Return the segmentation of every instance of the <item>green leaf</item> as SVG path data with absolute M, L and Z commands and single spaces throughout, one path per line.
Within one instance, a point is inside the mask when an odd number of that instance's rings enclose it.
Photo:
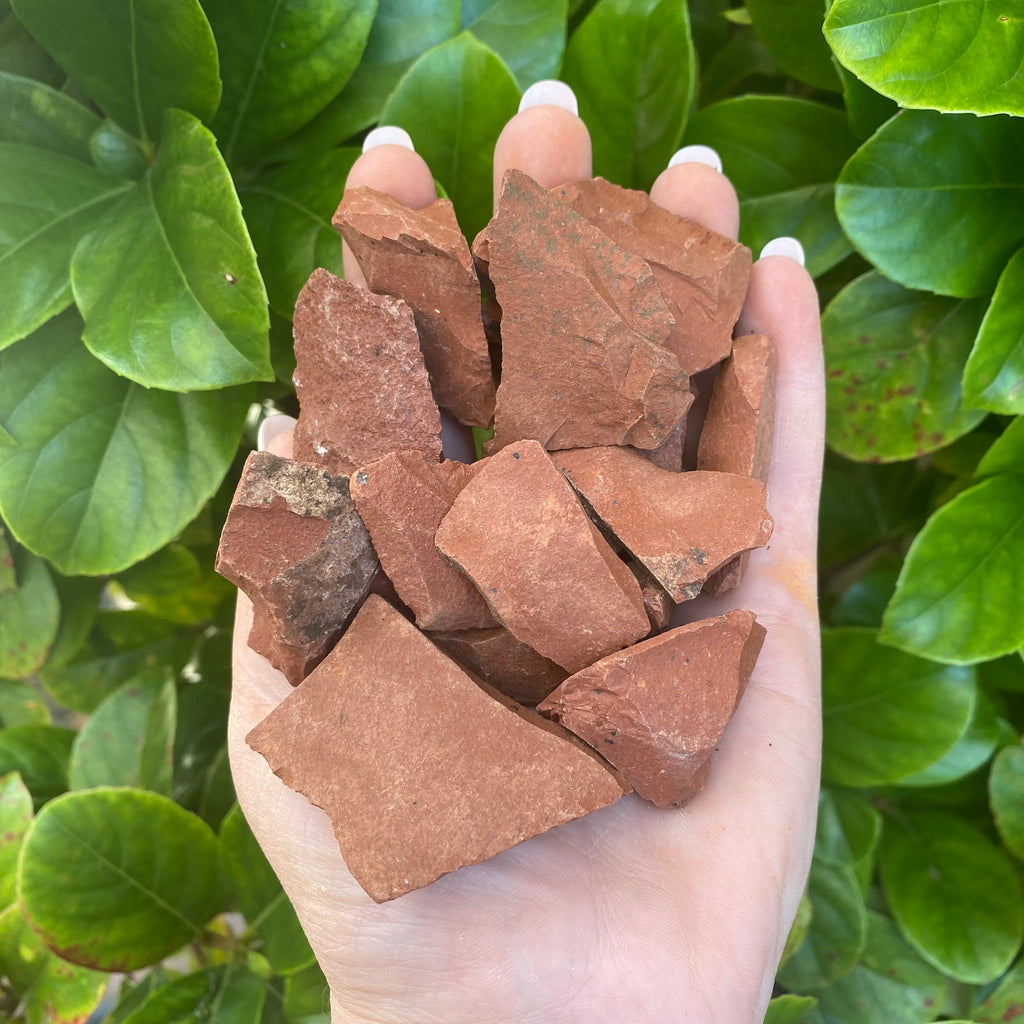
M 1024 961 L 1020 961 L 1001 979 L 996 987 L 971 1013 L 972 1021 L 978 1024 L 1004 1024 L 1020 1019 L 1024 1006 Z
M 177 535 L 216 490 L 232 461 L 252 394 L 250 387 L 214 393 L 175 394 L 143 388 L 115 374 L 92 356 L 80 342 L 80 320 L 70 313 L 53 321 L 5 353 L 0 378 L 0 422 L 18 443 L 12 447 L 0 447 L 0 510 L 11 531 L 27 547 L 52 561 L 62 573 L 115 573 L 157 549 Z
M 296 297 L 315 267 L 323 267 L 343 277 L 341 238 L 331 221 L 341 199 L 348 174 L 361 151 L 351 147 L 331 150 L 314 158 L 294 161 L 273 170 L 240 187 L 239 194 L 246 222 L 260 260 L 260 265 L 272 309 L 289 319 L 293 316 Z
M 769 1004 L 764 1024 L 804 1024 L 808 1019 L 808 1014 L 816 1008 L 817 1000 L 810 996 L 803 996 L 787 994 L 772 999 Z
M 48 804 L 35 819 L 23 844 L 19 878 L 19 899 L 34 928 L 52 950 L 74 963 L 106 970 L 128 971 L 155 963 L 197 935 L 222 906 L 222 869 L 217 838 L 203 822 L 160 795 L 135 789 L 96 789 L 69 793 Z
M 44 663 L 57 634 L 60 615 L 60 605 L 56 589 L 46 563 L 21 547 L 16 547 L 14 553 L 15 570 L 18 583 L 16 588 L 0 594 L 0 677 L 23 678 L 32 674 Z
M 7 0 L 0 3 L 0 70 L 5 72 L 40 81 L 54 87 L 60 87 L 67 77 L 46 51 L 32 37 L 11 11 Z
M 781 957 L 779 967 L 787 962 L 801 945 L 805 939 L 813 918 L 813 906 L 808 895 L 805 891 L 801 896 L 794 919 L 790 927 Z
M 359 63 L 375 13 L 376 0 L 336 0 L 328 5 L 316 0 L 205 0 L 203 5 L 217 39 L 223 88 L 221 103 L 211 124 L 226 159 L 231 165 L 249 162 L 307 123 L 339 93 Z
M 850 866 L 861 884 L 861 889 L 866 892 L 873 874 L 875 850 L 882 830 L 882 818 L 868 800 L 853 791 L 824 787 L 819 797 L 818 818 L 814 855 L 821 863 Z
M 50 651 L 46 664 L 41 671 L 51 672 L 68 663 L 81 649 L 96 618 L 103 580 L 85 577 L 68 577 L 52 572 L 61 606 L 60 620 L 56 637 Z
M 840 223 L 855 247 L 887 277 L 906 286 L 963 298 L 990 293 L 1010 256 L 1024 240 L 1024 123 L 1007 117 L 976 118 L 970 115 L 945 115 L 921 111 L 904 111 L 881 127 L 847 162 L 836 185 L 836 209 Z
M 895 115 L 898 110 L 897 105 L 891 100 L 881 95 L 862 82 L 833 58 L 835 68 L 840 78 L 847 117 L 852 131 L 857 140 L 861 142 L 867 139 L 885 122 Z
M 831 625 L 860 625 L 875 628 L 880 627 L 885 609 L 894 591 L 899 572 L 902 567 L 902 555 L 887 550 L 871 561 L 871 568 L 849 585 L 841 594 L 829 613 L 828 619 Z
M 120 1024 L 193 1024 L 200 1021 L 209 1021 L 218 1024 L 256 1024 L 260 1019 L 266 993 L 266 981 L 239 964 L 228 964 L 210 968 L 177 978 L 156 989 L 122 1020 Z
M 972 827 L 953 815 L 934 811 L 912 812 L 886 822 L 880 853 L 881 876 L 892 913 L 904 936 L 929 963 L 960 981 L 970 984 L 986 983 L 999 975 L 1011 962 L 1024 937 L 1024 899 L 1019 878 L 1005 853 Z
M 1013 855 L 1024 861 L 1024 747 L 1016 745 L 1003 748 L 994 759 L 989 777 L 989 800 L 993 816 L 1004 845 Z
M 744 84 L 754 77 L 763 81 L 763 76 L 778 75 L 778 70 L 763 43 L 753 32 L 740 32 L 730 35 L 726 43 L 716 51 L 710 60 L 701 62 L 698 95 L 706 106 L 743 90 Z M 696 15 L 691 4 L 690 11 L 698 53 L 704 57 L 697 35 L 697 24 Z
M 269 358 L 267 298 L 233 184 L 210 132 L 188 114 L 171 110 L 166 117 L 164 138 L 154 166 L 131 193 L 75 250 L 71 270 L 75 299 L 85 319 L 84 341 L 92 352 L 116 372 L 148 387 L 180 391 L 215 389 L 248 381 L 273 379 Z
M 92 167 L 51 150 L 9 142 L 0 142 L 0 214 L 4 223 L 0 238 L 0 294 L 4 294 L 4 314 L 0 328 L 0 348 L 27 335 L 72 301 L 69 271 L 72 254 L 77 243 L 101 218 L 128 186 Z
M 831 52 L 822 35 L 822 25 L 826 8 L 822 0 L 747 0 L 746 4 L 756 31 L 781 69 L 790 75 L 819 89 L 839 91 L 840 85 L 831 57 Z
M 170 7 L 162 0 L 13 0 L 14 11 L 36 39 L 50 52 L 74 80 L 82 85 L 104 112 L 139 139 L 158 138 L 166 108 L 180 108 L 205 121 L 216 110 L 221 93 L 216 48 L 214 37 L 198 0 L 178 0 Z
M 222 848 L 234 885 L 234 891 L 240 909 L 245 916 L 248 929 L 262 940 L 260 950 L 277 974 L 290 974 L 309 966 L 315 958 L 290 902 L 245 820 L 240 807 L 236 804 L 223 820 L 220 829 Z
M 825 23 L 825 37 L 840 61 L 867 84 L 905 107 L 981 114 L 1024 113 L 1024 21 L 1014 0 L 939 0 L 834 0 Z
M 964 370 L 963 385 L 965 401 L 973 407 L 1006 414 L 1024 414 L 1024 249 L 1020 249 L 1009 261 L 1002 273 Z
M 490 219 L 492 207 L 492 156 L 495 142 L 506 121 L 516 112 L 520 94 L 511 73 L 498 56 L 468 33 L 463 33 L 427 52 L 412 66 L 393 92 L 381 117 L 383 123 L 401 126 L 410 132 L 419 152 L 452 197 L 465 234 L 472 239 Z
M 6 531 L 0 522 L 0 595 L 8 593 L 17 588 L 17 576 L 16 576 L 13 556 Z
M 686 3 L 681 0 L 599 0 L 574 32 L 566 50 L 562 76 L 577 95 L 580 115 L 588 126 L 592 141 L 595 173 L 621 185 L 647 189 L 664 168 L 679 145 L 695 91 L 696 64 Z
M 39 693 L 30 683 L 13 680 L 0 680 L 0 725 L 6 726 L 27 725 L 45 725 L 50 724 L 51 718 L 48 708 L 41 698 Z
M 7 907 L 15 901 L 16 865 L 23 839 L 31 821 L 33 812 L 32 796 L 17 771 L 0 776 L 0 909 Z
M 103 120 L 93 133 L 89 141 L 90 156 L 98 168 L 113 176 L 137 181 L 148 169 L 151 161 L 143 145 L 133 136 L 126 132 L 113 121 L 108 118 Z
M 976 475 L 980 478 L 1000 474 L 1009 473 L 1024 474 L 1024 416 L 1019 416 L 1010 422 L 1004 431 L 992 444 L 977 466 Z
M 934 513 L 909 550 L 894 596 L 883 620 L 881 641 L 909 652 L 954 665 L 987 660 L 1011 652 L 1024 645 L 1024 478 L 996 475 L 961 494 Z
M 91 159 L 89 144 L 90 137 L 101 123 L 97 115 L 81 104 L 43 83 L 27 78 L 0 72 L 0 142 L 18 143 L 43 149 L 86 162 Z
M 973 670 L 935 664 L 879 645 L 874 630 L 854 627 L 826 630 L 823 636 L 823 779 L 832 784 L 860 787 L 894 784 L 940 760 L 954 745 L 971 722 L 977 696 Z
M 68 788 L 67 773 L 71 747 L 75 734 L 74 730 L 47 725 L 19 725 L 0 729 L 0 774 L 18 771 L 31 794 L 37 807 L 56 797 Z
M 740 240 L 757 254 L 768 241 L 782 234 L 799 238 L 804 248 L 809 272 L 818 277 L 852 251 L 837 222 L 833 208 L 833 181 L 856 145 L 844 115 L 839 110 L 816 103 L 783 96 L 754 95 L 724 100 L 701 110 L 690 120 L 684 142 L 709 145 L 719 153 L 725 170 L 740 196 Z
M 294 1024 L 331 1024 L 329 988 L 323 973 L 318 964 L 314 964 L 300 972 L 289 976 L 285 979 L 284 994 L 284 1012 L 286 1020 Z
M 827 365 L 827 438 L 830 446 L 851 459 L 891 461 L 911 458 L 944 446 L 974 428 L 985 414 L 962 407 L 959 379 L 985 308 L 980 301 L 955 300 L 906 289 L 871 271 L 848 284 L 828 305 L 822 319 Z
M 503 59 L 522 90 L 538 81 L 557 77 L 565 48 L 568 13 L 568 0 L 462 0 L 460 28 L 468 31 L 493 50 Z

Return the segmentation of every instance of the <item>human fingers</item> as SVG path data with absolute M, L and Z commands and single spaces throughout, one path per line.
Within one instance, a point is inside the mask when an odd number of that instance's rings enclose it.
M 732 239 L 738 238 L 739 222 L 739 204 L 735 190 L 723 172 L 722 163 L 717 153 L 709 147 L 692 145 L 681 148 L 670 160 L 668 166 L 657 178 L 650 191 L 652 201 L 670 211 L 700 224 Z

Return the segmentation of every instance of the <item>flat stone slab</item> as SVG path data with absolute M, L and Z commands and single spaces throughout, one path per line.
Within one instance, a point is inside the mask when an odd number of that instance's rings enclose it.
M 495 382 L 481 314 L 481 289 L 468 245 L 458 225 L 451 201 L 442 198 L 420 210 L 413 210 L 384 193 L 363 187 L 346 191 L 333 221 L 352 251 L 371 291 L 404 299 L 412 309 L 433 392 L 438 405 L 464 424 L 487 427 L 494 416 Z
M 349 474 L 357 467 L 399 449 L 418 450 L 437 461 L 441 459 L 440 416 L 431 392 L 411 308 L 402 300 L 375 294 L 316 268 L 298 296 L 294 320 L 296 366 L 294 382 L 301 411 L 294 432 L 294 458 L 336 474 Z
M 767 511 L 765 485 L 753 478 L 733 474 L 697 471 L 677 473 L 660 469 L 634 452 L 622 448 L 606 447 L 552 453 L 553 460 L 605 525 L 650 572 L 677 604 L 696 596 L 706 578 L 739 553 L 766 544 L 771 535 L 773 522 Z
M 766 633 L 750 611 L 737 610 L 725 615 L 684 625 L 605 658 L 570 677 L 538 707 L 596 749 L 619 770 L 639 795 L 661 807 L 681 807 L 704 787 L 710 768 L 711 756 L 748 683 Z
M 629 788 L 601 758 L 565 730 L 531 712 L 489 694 L 382 599 L 371 595 L 338 645 L 304 683 L 247 735 L 247 743 L 264 757 L 277 776 L 328 814 L 348 869 L 372 899 L 381 903 L 420 887 L 462 866 L 477 863 L 544 831 L 614 802 Z
M 526 440 L 509 446 L 488 460 L 459 494 L 436 534 L 436 546 L 474 582 L 501 623 L 518 639 L 571 673 L 646 635 L 650 629 L 638 582 L 589 520 L 579 501 L 539 442 Z

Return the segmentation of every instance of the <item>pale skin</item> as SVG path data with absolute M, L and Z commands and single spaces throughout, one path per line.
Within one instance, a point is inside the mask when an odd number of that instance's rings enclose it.
M 778 346 L 776 433 L 767 493 L 776 528 L 768 547 L 753 554 L 745 582 L 719 599 L 698 598 L 687 617 L 698 618 L 738 607 L 754 610 L 768 635 L 745 696 L 720 742 L 706 788 L 683 810 L 659 810 L 634 795 L 386 904 L 376 906 L 349 874 L 325 814 L 283 785 L 243 737 L 292 691 L 285 678 L 246 646 L 252 607 L 240 594 L 236 624 L 229 748 L 235 784 L 243 811 L 293 903 L 330 986 L 332 1024 L 761 1024 L 786 936 L 807 878 L 815 828 L 821 745 L 819 629 L 816 602 L 816 527 L 824 435 L 824 382 L 817 296 L 809 275 L 791 258 L 772 255 L 756 262 L 737 333 L 767 333 Z M 583 122 L 560 107 L 538 106 L 516 115 L 503 130 L 494 155 L 495 183 L 509 167 L 521 168 L 547 187 L 591 176 L 591 144 Z M 663 172 L 651 190 L 656 203 L 734 238 L 738 232 L 740 207 L 728 178 L 704 164 L 682 163 Z M 422 158 L 400 146 L 384 145 L 368 151 L 354 165 L 346 186 L 369 185 L 418 208 L 436 198 L 432 178 Z M 363 282 L 354 261 L 346 254 L 346 277 Z M 289 434 L 270 446 L 281 454 L 290 453 Z

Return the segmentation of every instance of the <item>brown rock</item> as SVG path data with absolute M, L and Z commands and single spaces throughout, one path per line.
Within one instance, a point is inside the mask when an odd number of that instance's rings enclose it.
M 538 707 L 594 747 L 619 770 L 639 795 L 663 808 L 683 806 L 703 788 L 710 766 L 711 755 L 740 699 L 757 659 L 766 632 L 750 611 L 737 610 L 725 615 L 680 627 L 605 658 L 568 679 Z
M 701 472 L 674 473 L 662 470 L 629 450 L 607 447 L 553 453 L 553 459 L 603 522 L 651 573 L 676 603 L 695 597 L 705 579 L 741 551 L 764 545 L 772 533 L 772 520 L 765 508 L 765 485 L 751 478 L 727 473 Z
M 507 172 L 496 216 L 474 243 L 474 255 L 493 286 L 501 310 L 501 381 L 497 395 L 494 438 L 487 450 L 494 451 L 525 438 L 534 438 L 550 449 L 621 443 L 655 449 L 671 435 L 689 406 L 688 379 L 664 345 L 674 323 L 649 266 L 625 252 L 551 193 L 547 193 L 521 171 Z
M 434 534 L 455 498 L 473 474 L 475 468 L 452 460 L 436 464 L 418 452 L 394 452 L 355 471 L 350 480 L 352 499 L 368 530 L 378 556 L 400 599 L 413 611 L 420 629 L 447 630 L 480 629 L 495 626 L 497 622 L 475 586 L 436 550 Z
M 729 354 L 733 330 L 744 301 L 751 271 L 751 250 L 692 221 L 683 218 L 653 203 L 646 193 L 623 188 L 599 178 L 564 185 L 553 190 L 577 212 L 608 235 L 619 247 L 647 261 L 664 295 L 676 323 L 665 345 L 677 354 L 681 367 L 690 375 L 721 361 Z
M 436 546 L 472 579 L 504 626 L 538 653 L 572 672 L 646 635 L 650 628 L 637 582 L 590 521 L 575 495 L 540 445 L 532 440 L 510 445 L 485 463 L 456 499 L 436 534 Z
M 494 413 L 495 385 L 481 314 L 481 289 L 467 242 L 458 226 L 451 201 L 442 198 L 422 210 L 412 210 L 389 195 L 366 188 L 346 190 L 333 221 L 351 249 L 372 291 L 404 299 L 413 310 L 423 354 L 436 402 L 464 424 L 487 427 Z
M 414 449 L 441 460 L 440 417 L 432 397 L 411 309 L 403 300 L 377 295 L 344 281 L 319 268 L 310 277 L 297 299 L 294 322 L 296 366 L 294 381 L 301 411 L 294 433 L 294 458 L 337 474 L 347 474 L 360 465 L 399 449 Z
M 638 561 L 631 566 L 641 587 L 642 598 L 653 632 L 658 633 L 668 627 L 673 607 L 673 601 L 665 590 Z
M 247 459 L 223 530 L 215 569 L 246 593 L 254 603 L 253 647 L 284 672 L 294 685 L 326 654 L 367 592 L 379 567 L 369 536 L 351 501 L 347 477 L 334 477 L 322 470 L 263 452 L 254 452 Z
M 349 870 L 374 901 L 383 902 L 425 885 L 460 866 L 477 863 L 536 834 L 612 803 L 629 789 L 599 757 L 560 728 L 534 714 L 494 699 L 383 600 L 371 595 L 336 648 L 310 677 L 246 737 L 249 745 L 264 756 L 278 777 L 327 813 Z
M 498 628 L 430 633 L 430 638 L 446 653 L 469 671 L 500 692 L 521 704 L 535 705 L 554 690 L 566 677 L 566 671 L 521 642 L 506 629 Z
M 640 448 L 631 449 L 662 469 L 678 472 L 682 471 L 683 465 L 683 456 L 685 448 L 687 417 L 684 416 L 667 440 L 657 448 L 648 450 Z

